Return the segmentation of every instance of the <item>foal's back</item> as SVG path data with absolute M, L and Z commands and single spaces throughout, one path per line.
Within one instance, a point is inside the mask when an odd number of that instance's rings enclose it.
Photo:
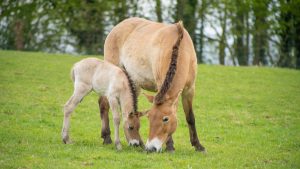
M 123 71 L 118 67 L 108 62 L 95 58 L 87 58 L 80 61 L 75 64 L 72 71 L 73 75 L 72 75 L 74 83 L 76 84 L 77 82 L 84 83 L 92 88 L 96 93 L 106 95 L 113 90 L 121 89 L 123 85 L 124 78 L 125 76 Z

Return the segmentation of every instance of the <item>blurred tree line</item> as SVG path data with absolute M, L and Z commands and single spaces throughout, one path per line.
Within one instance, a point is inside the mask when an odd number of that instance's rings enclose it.
M 161 22 L 172 23 L 182 20 L 194 43 L 199 63 L 218 63 L 224 65 L 264 65 L 296 68 L 300 68 L 300 0 L 177 0 L 172 1 L 152 0 L 46 0 L 2 0 L 0 8 L 0 49 L 57 52 L 70 52 L 84 54 L 103 54 L 103 46 L 105 38 L 114 25 L 126 18 L 136 16 Z

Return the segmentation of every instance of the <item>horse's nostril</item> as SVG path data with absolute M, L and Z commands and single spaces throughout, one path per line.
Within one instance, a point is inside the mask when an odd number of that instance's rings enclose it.
M 133 143 L 134 148 L 135 147 L 139 146 L 139 143 Z

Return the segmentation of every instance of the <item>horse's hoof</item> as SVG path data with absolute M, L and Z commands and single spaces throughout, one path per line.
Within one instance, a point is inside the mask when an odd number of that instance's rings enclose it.
M 167 150 L 166 148 L 166 152 L 171 153 L 169 154 L 174 154 L 175 152 L 175 150 Z
M 202 146 L 197 146 L 199 147 L 195 147 L 195 151 L 202 152 L 200 153 L 206 154 L 207 154 L 207 153 L 206 149 Z
M 169 153 L 173 154 L 175 152 L 175 148 L 173 147 L 166 147 L 166 151 Z

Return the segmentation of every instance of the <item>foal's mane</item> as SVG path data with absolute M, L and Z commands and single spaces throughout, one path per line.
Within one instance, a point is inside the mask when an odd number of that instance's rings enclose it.
M 133 81 L 129 75 L 125 67 L 123 65 L 123 71 L 125 74 L 128 80 L 128 84 L 130 89 L 130 93 L 132 97 L 133 102 L 133 106 L 134 112 L 132 113 L 136 113 L 137 111 L 137 96 L 136 87 Z
M 176 72 L 177 64 L 178 53 L 180 44 L 183 37 L 183 26 L 182 21 L 179 21 L 176 25 L 178 32 L 178 38 L 176 42 L 173 46 L 172 50 L 171 61 L 164 81 L 160 89 L 158 94 L 155 97 L 154 103 L 160 105 L 158 104 L 162 104 L 164 101 L 164 96 L 170 87 Z

